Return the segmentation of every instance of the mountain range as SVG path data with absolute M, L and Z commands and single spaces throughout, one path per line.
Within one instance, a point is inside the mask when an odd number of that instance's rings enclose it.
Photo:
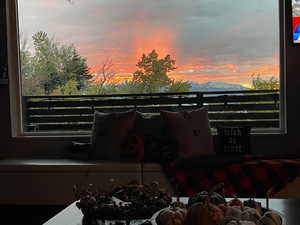
M 243 86 L 238 84 L 233 84 L 217 81 L 211 81 L 209 82 L 204 83 L 190 82 L 190 83 L 192 86 L 190 90 L 191 91 L 198 91 L 202 92 L 211 91 L 234 91 L 249 90 L 249 88 Z

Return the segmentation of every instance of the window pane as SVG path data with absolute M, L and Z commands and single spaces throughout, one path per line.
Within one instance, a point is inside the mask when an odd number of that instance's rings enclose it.
M 130 94 L 172 92 L 211 91 L 235 91 L 279 88 L 279 25 L 278 2 L 271 0 L 238 1 L 232 0 L 217 1 L 213 0 L 168 0 L 164 1 L 118 0 L 54 0 L 50 1 L 30 0 L 19 0 L 19 15 L 22 91 L 25 101 L 30 101 L 28 105 L 44 107 L 46 105 L 35 103 L 46 101 L 50 98 L 25 98 L 25 96 L 50 96 Z M 278 127 L 278 98 L 263 109 L 262 113 L 268 112 L 273 114 L 258 115 L 267 121 L 276 119 L 277 122 L 264 127 Z M 58 104 L 61 110 L 66 110 L 69 103 L 75 100 L 66 97 Z M 27 124 L 29 127 L 35 121 L 39 121 L 40 115 L 36 115 L 34 120 L 29 113 Z M 49 119 L 42 122 L 55 124 L 59 118 Z M 90 124 L 90 118 L 81 118 L 81 124 Z M 239 107 L 240 112 L 249 112 L 249 107 Z M 79 111 L 81 115 L 90 116 L 91 111 Z M 72 118 L 66 121 L 72 131 Z M 40 126 L 33 125 L 35 130 L 41 130 Z M 222 115 L 227 118 L 233 115 Z

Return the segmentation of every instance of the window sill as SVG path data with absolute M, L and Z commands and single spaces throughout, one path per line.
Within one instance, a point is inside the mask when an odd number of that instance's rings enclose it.
M 20 134 L 14 137 L 17 138 L 56 138 L 54 139 L 60 138 L 64 139 L 65 138 L 69 139 L 68 138 L 72 139 L 77 138 L 84 138 L 86 139 L 91 137 L 91 132 L 71 132 L 59 133 L 39 132 L 34 132 L 36 133 L 30 132 L 25 132 L 27 133 Z M 281 136 L 286 134 L 286 132 L 287 131 L 276 128 L 264 129 L 254 129 L 256 128 L 252 129 L 251 134 L 253 136 L 265 136 L 263 135 L 270 136 Z M 212 135 L 216 137 L 217 133 L 216 129 L 212 129 Z
M 126 172 L 136 172 L 140 170 L 140 163 L 115 162 L 93 161 L 87 162 L 83 161 L 68 159 L 2 159 L 0 162 L 0 172 L 62 172 L 60 171 L 67 172 L 121 172 L 119 171 Z

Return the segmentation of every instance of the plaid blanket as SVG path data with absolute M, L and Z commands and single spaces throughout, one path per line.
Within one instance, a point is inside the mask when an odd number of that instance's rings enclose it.
M 179 162 L 171 162 L 164 165 L 166 174 L 170 181 L 176 189 L 177 194 L 183 196 L 190 196 L 204 190 L 208 190 L 217 183 L 223 182 L 225 185 L 225 196 L 230 197 L 234 195 L 241 197 L 253 197 L 262 198 L 266 197 L 267 191 L 273 188 L 273 194 L 283 189 L 287 184 L 295 179 L 300 173 L 300 158 L 294 159 L 269 159 L 249 157 L 238 158 L 228 158 L 221 161 L 215 159 L 217 157 L 188 159 Z

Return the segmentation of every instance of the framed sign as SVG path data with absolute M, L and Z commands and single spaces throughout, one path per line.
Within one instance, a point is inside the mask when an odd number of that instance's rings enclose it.
M 220 153 L 229 154 L 245 154 L 250 153 L 251 147 L 250 136 L 251 128 L 249 127 L 219 127 L 217 128 L 218 136 L 218 150 Z

